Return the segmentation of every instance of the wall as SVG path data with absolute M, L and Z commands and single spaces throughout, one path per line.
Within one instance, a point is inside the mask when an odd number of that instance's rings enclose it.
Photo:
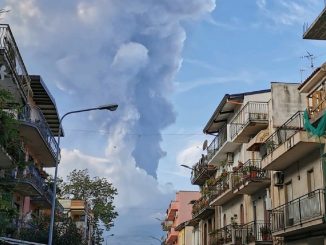
M 315 184 L 315 189 L 323 188 L 323 180 L 321 164 L 320 159 L 320 155 L 319 150 L 317 150 L 306 156 L 299 161 L 292 164 L 289 168 L 284 171 L 284 184 L 292 181 L 293 195 L 293 199 L 297 198 L 304 195 L 308 193 L 307 180 L 307 171 L 313 168 L 313 173 Z M 273 179 L 272 181 L 274 190 L 273 201 L 273 207 L 276 207 L 285 203 L 285 187 L 274 187 Z
M 306 94 L 304 93 L 300 94 L 298 90 L 299 84 L 274 83 L 272 83 L 271 87 L 272 95 L 272 124 L 274 128 L 279 127 L 293 115 L 298 111 L 302 111 L 306 109 Z

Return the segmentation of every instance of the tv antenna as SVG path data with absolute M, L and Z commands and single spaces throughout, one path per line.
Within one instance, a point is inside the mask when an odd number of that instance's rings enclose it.
M 301 58 L 308 58 L 306 59 L 310 60 L 310 67 L 313 68 L 314 68 L 314 60 L 316 57 L 312 54 L 307 51 L 306 50 L 307 54 L 307 55 L 302 56 Z

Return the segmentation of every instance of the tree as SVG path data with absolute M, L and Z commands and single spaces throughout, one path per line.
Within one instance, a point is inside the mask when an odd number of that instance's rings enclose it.
M 82 237 L 75 223 L 68 217 L 64 215 L 56 215 L 56 221 L 54 229 L 54 234 L 53 245 L 61 245 L 63 244 L 68 245 L 80 245 L 84 244 Z M 18 236 L 19 239 L 27 241 L 34 242 L 42 243 L 46 244 L 48 240 L 48 229 L 50 221 L 50 216 L 44 216 L 40 215 L 40 216 L 34 218 L 26 224 L 20 230 Z
M 103 240 L 102 236 L 103 230 L 100 226 L 99 222 L 102 221 L 107 231 L 114 225 L 113 221 L 118 215 L 113 204 L 114 196 L 117 195 L 117 190 L 106 178 L 102 178 L 98 177 L 91 178 L 87 169 L 82 170 L 78 170 L 74 169 L 67 177 L 67 182 L 63 182 L 59 187 L 61 190 L 63 198 L 67 198 L 87 201 L 91 207 L 92 211 L 94 215 L 94 226 L 93 239 L 96 244 L 100 244 Z

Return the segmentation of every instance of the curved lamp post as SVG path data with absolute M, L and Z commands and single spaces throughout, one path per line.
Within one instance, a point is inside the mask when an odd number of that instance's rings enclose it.
M 57 150 L 56 160 L 55 171 L 53 186 L 53 194 L 51 212 L 50 228 L 49 230 L 48 245 L 52 245 L 55 215 L 56 197 L 56 192 L 57 176 L 59 159 L 60 149 L 60 138 L 62 131 L 62 122 L 65 117 L 71 114 L 72 114 L 91 111 L 96 110 L 105 110 L 114 111 L 118 108 L 118 104 L 107 104 L 109 105 L 104 105 L 92 108 L 85 109 L 67 112 L 61 118 L 59 122 L 59 126 Z

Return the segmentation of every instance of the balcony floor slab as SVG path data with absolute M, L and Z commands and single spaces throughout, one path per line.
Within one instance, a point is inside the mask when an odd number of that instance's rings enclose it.
M 320 148 L 321 147 L 320 143 L 326 143 L 324 139 L 321 139 L 321 142 L 315 137 L 311 137 L 307 132 L 303 131 L 299 131 L 277 148 L 271 153 L 265 157 L 262 161 L 262 168 L 268 170 L 275 170 L 280 171 L 285 169 L 298 160 L 311 152 Z

